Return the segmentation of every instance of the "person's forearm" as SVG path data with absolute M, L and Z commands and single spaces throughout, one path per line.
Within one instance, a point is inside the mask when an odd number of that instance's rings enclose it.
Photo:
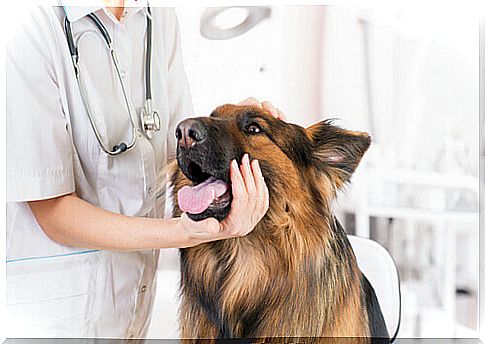
M 29 202 L 31 208 L 39 224 L 47 236 L 58 243 L 72 246 L 96 249 L 117 250 L 137 250 L 161 248 L 194 246 L 202 242 L 186 235 L 179 223 L 180 219 L 156 219 L 140 217 L 133 217 L 116 214 L 94 206 L 72 194 L 48 200 Z

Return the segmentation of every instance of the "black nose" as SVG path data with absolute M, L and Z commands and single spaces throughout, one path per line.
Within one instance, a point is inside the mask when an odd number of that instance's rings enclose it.
M 195 119 L 186 119 L 180 123 L 177 127 L 176 132 L 176 136 L 179 145 L 186 148 L 190 148 L 204 141 L 206 137 L 206 129 L 202 121 Z

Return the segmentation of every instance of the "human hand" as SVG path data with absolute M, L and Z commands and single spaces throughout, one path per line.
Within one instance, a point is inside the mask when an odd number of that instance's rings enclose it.
M 191 221 L 185 212 L 179 220 L 185 234 L 190 238 L 195 239 L 199 243 L 236 237 L 245 235 L 252 231 L 267 212 L 269 205 L 269 193 L 262 174 L 258 161 L 254 160 L 250 162 L 248 154 L 244 154 L 240 168 L 235 159 L 231 163 L 230 172 L 232 192 L 233 198 L 229 214 L 226 219 L 220 222 L 214 218 L 210 218 L 200 221 Z
M 266 110 L 277 119 L 286 120 L 286 115 L 279 109 L 274 106 L 271 102 L 265 101 L 264 101 L 260 103 L 259 100 L 253 97 L 251 97 L 244 100 L 237 104 L 238 105 L 247 105 L 256 106 L 260 108 L 262 108 Z

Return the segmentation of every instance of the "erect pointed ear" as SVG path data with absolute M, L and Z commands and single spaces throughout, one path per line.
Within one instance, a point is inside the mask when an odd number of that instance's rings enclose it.
M 326 172 L 330 177 L 337 187 L 341 187 L 344 183 L 348 182 L 351 176 L 359 164 L 364 154 L 370 146 L 371 140 L 370 136 L 364 132 L 350 131 L 331 124 L 331 121 L 327 120 L 311 125 L 306 129 L 312 141 L 313 154 L 315 166 L 318 170 Z

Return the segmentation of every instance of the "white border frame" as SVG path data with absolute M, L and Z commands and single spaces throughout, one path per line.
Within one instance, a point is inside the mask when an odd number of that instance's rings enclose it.
M 485 194 L 485 17 L 480 18 L 479 59 L 479 69 L 480 77 L 479 81 L 480 123 L 479 127 L 480 133 L 480 169 L 479 173 L 480 183 L 480 212 L 479 255 L 480 259 L 479 264 L 479 338 L 483 343 L 485 340 L 485 297 L 483 297 L 485 294 L 485 235 L 483 231 L 485 227 L 485 202 L 483 198 Z
M 475 8 L 477 12 L 477 19 L 480 18 L 480 91 L 479 95 L 480 103 L 480 195 L 485 195 L 485 4 L 484 0 L 448 1 L 431 0 L 436 7 L 443 6 L 469 6 Z M 188 0 L 151 0 L 155 6 L 172 6 L 176 7 L 193 6 L 213 6 L 250 5 L 303 5 L 318 4 L 323 5 L 328 4 L 341 5 L 362 5 L 385 6 L 399 0 L 332 0 L 328 1 L 316 0 L 287 1 L 275 0 L 206 0 L 202 1 Z M 24 6 L 47 5 L 59 5 L 59 0 L 23 0 L 19 1 L 5 1 L 0 12 L 0 41 L 3 48 L 3 52 L 0 57 L 0 64 L 5 69 L 5 46 L 12 28 L 19 17 L 11 14 Z M 480 217 L 480 235 L 479 246 L 480 250 L 479 291 L 479 339 L 485 343 L 485 297 L 481 297 L 485 294 L 485 236 L 482 232 L 485 227 L 485 215 Z M 5 324 L 6 317 L 5 306 L 5 251 L 6 237 L 3 233 L 0 237 L 0 258 L 2 262 L 0 266 L 0 324 Z M 6 104 L 6 80 L 4 71 L 0 76 L 0 93 L 0 104 L 3 121 L 0 122 L 1 131 L 5 142 L 6 124 L 5 120 Z M 0 173 L 3 182 L 0 190 L 5 200 L 5 181 L 6 151 L 5 146 L 0 151 L 0 165 L 3 166 Z M 1 228 L 5 228 L 6 214 L 5 203 L 0 212 Z M 485 201 L 480 197 L 480 215 L 485 214 Z M 72 0 L 74 4 L 85 5 L 94 0 Z M 5 338 L 5 329 L 0 325 L 0 344 Z M 418 5 L 422 0 L 407 0 L 407 2 Z

